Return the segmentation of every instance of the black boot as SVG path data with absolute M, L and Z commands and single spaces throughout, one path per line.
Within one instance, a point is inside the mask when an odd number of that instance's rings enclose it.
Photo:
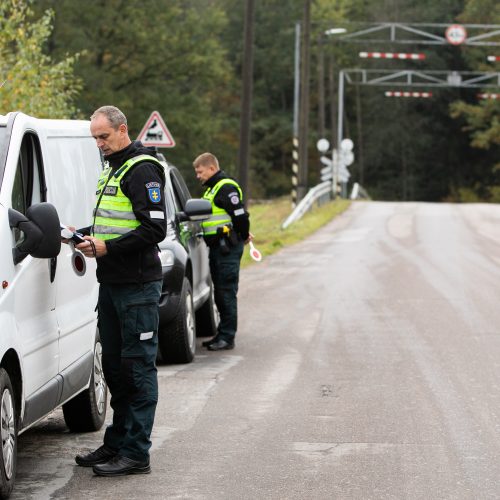
M 92 468 L 94 473 L 100 476 L 121 476 L 131 474 L 149 474 L 151 471 L 149 460 L 141 461 L 134 460 L 120 455 L 116 455 L 106 463 L 96 465 Z
M 207 347 L 216 342 L 217 342 L 218 339 L 217 336 L 216 336 L 211 339 L 206 341 L 203 341 L 202 344 L 203 347 Z
M 223 339 L 220 339 L 215 342 L 211 343 L 207 347 L 209 351 L 213 351 L 228 350 L 234 349 L 235 343 L 234 345 L 234 340 L 233 342 L 229 342 Z
M 77 455 L 75 458 L 76 463 L 81 466 L 90 467 L 99 464 L 105 463 L 115 456 L 117 452 L 109 448 L 105 445 L 103 445 L 96 450 L 83 455 Z

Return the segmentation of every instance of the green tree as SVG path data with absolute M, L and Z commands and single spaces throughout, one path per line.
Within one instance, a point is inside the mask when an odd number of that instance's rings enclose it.
M 86 52 L 75 63 L 75 72 L 84 84 L 75 105 L 87 116 L 101 104 L 116 104 L 128 115 L 132 138 L 138 133 L 152 110 L 159 110 L 178 144 L 174 149 L 164 150 L 168 159 L 183 169 L 191 188 L 197 186 L 191 167 L 192 159 L 202 151 L 210 150 L 217 154 L 224 169 L 235 175 L 239 138 L 244 2 L 236 0 L 94 0 L 83 7 L 78 0 L 38 0 L 31 5 L 40 17 L 49 7 L 55 12 L 54 29 L 45 47 L 53 58 L 63 58 L 66 53 Z M 354 141 L 356 160 L 350 168 L 352 181 L 363 179 L 366 188 L 376 197 L 386 199 L 414 199 L 434 201 L 452 197 L 462 189 L 473 187 L 478 196 L 489 196 L 497 174 L 492 168 L 498 156 L 496 143 L 498 112 L 493 101 L 478 104 L 474 89 L 434 89 L 433 101 L 386 99 L 382 88 L 346 84 L 344 133 Z M 251 195 L 256 198 L 288 194 L 291 188 L 292 130 L 294 91 L 294 26 L 303 16 L 304 0 L 258 0 L 255 4 L 254 64 L 250 184 Z M 315 0 L 312 4 L 309 165 L 310 187 L 318 182 L 320 165 L 315 145 L 319 134 L 319 37 L 329 27 L 344 26 L 351 32 L 356 30 L 360 22 L 452 23 L 462 11 L 467 23 L 492 23 L 498 9 L 493 0 L 382 0 Z M 355 44 L 324 38 L 325 72 L 325 133 L 328 138 L 335 137 L 336 117 L 332 120 L 330 110 L 337 104 L 336 89 L 340 68 L 454 70 L 487 69 L 483 51 L 467 46 L 400 45 L 387 43 Z M 427 54 L 426 61 L 359 60 L 359 50 L 421 51 Z M 449 102 L 463 100 L 456 110 L 456 120 L 450 117 Z M 332 86 L 328 76 L 331 62 L 335 72 Z
M 52 30 L 53 12 L 47 11 L 37 20 L 32 19 L 31 0 L 0 0 L 0 69 L 0 112 L 4 113 L 17 110 L 39 117 L 54 118 L 68 118 L 76 115 L 76 109 L 73 103 L 80 89 L 80 83 L 73 73 L 73 69 L 77 56 L 66 56 L 59 62 L 54 62 L 52 58 L 43 51 Z
M 217 2 L 202 0 L 97 0 L 87 3 L 83 9 L 81 2 L 76 0 L 40 0 L 36 3 L 40 9 L 52 8 L 56 13 L 55 29 L 50 42 L 51 52 L 58 55 L 69 49 L 76 52 L 85 51 L 76 67 L 76 72 L 83 82 L 83 89 L 78 101 L 79 108 L 88 116 L 100 105 L 112 104 L 121 108 L 128 117 L 131 136 L 135 138 L 153 109 L 160 112 L 176 142 L 175 148 L 164 151 L 169 160 L 189 172 L 187 180 L 193 179 L 191 161 L 201 152 L 211 150 L 225 161 L 236 156 L 237 132 L 234 121 L 237 85 L 235 85 L 225 49 L 219 40 L 227 22 L 225 12 L 217 6 Z
M 459 101 L 452 105 L 452 113 L 454 117 L 464 117 L 467 123 L 466 129 L 470 134 L 472 147 L 487 149 L 495 145 L 500 145 L 500 121 L 499 116 L 500 102 L 493 100 L 485 100 L 475 104 Z M 495 0 L 469 0 L 466 4 L 464 11 L 460 17 L 462 22 L 496 24 L 500 24 L 500 4 Z M 479 71 L 491 71 L 491 64 L 487 62 L 486 56 L 491 53 L 490 48 L 486 47 L 471 51 L 467 59 L 472 68 Z M 492 88 L 484 89 L 484 92 L 492 92 Z M 496 37 L 497 42 L 500 37 Z
M 382 92 L 388 88 L 345 85 L 345 135 L 351 137 L 355 144 L 356 161 L 350 168 L 352 175 L 351 180 L 359 180 L 362 171 L 365 186 L 372 195 L 380 199 L 410 199 L 434 201 L 452 198 L 463 189 L 473 187 L 478 197 L 490 197 L 488 187 L 494 181 L 495 173 L 491 168 L 492 160 L 498 158 L 494 148 L 479 150 L 470 146 L 468 133 L 474 134 L 475 145 L 486 144 L 496 133 L 495 125 L 498 115 L 494 103 L 482 104 L 483 127 L 470 120 L 477 120 L 477 110 L 466 119 L 464 114 L 459 121 L 450 117 L 450 103 L 459 99 L 467 106 L 477 102 L 475 89 L 441 88 L 424 89 L 433 91 L 433 99 L 428 101 L 387 99 Z M 399 45 L 382 42 L 367 44 L 336 43 L 335 58 L 343 68 L 385 69 L 459 70 L 482 69 L 473 62 L 486 59 L 469 46 L 425 45 Z M 338 0 L 316 0 L 316 7 L 322 9 L 322 17 L 334 20 L 339 24 L 338 12 L 353 22 L 373 23 L 377 22 L 432 23 L 453 23 L 464 9 L 464 0 L 422 1 L 417 3 L 411 0 L 354 0 L 346 5 Z M 428 56 L 424 62 L 376 60 L 359 60 L 351 47 L 361 50 L 381 51 L 424 52 Z M 491 14 L 495 9 L 493 0 L 468 0 L 475 5 L 474 12 L 469 11 L 470 17 L 461 21 L 473 24 L 492 22 Z M 359 163 L 359 150 L 363 150 L 364 170 Z M 355 30 L 360 26 L 350 23 L 346 28 Z M 363 134 L 357 127 L 361 122 Z M 393 90 L 400 90 L 395 83 Z M 360 99 L 355 99 L 358 92 Z
M 450 106 L 451 114 L 462 127 L 463 131 L 468 134 L 471 146 L 482 152 L 480 156 L 482 161 L 474 166 L 475 175 L 467 185 L 458 186 L 454 194 L 457 199 L 466 201 L 471 200 L 482 200 L 500 202 L 500 182 L 498 178 L 500 167 L 498 156 L 500 141 L 500 101 L 487 99 L 479 100 L 475 97 L 456 101 Z M 500 24 L 500 4 L 494 0 L 468 0 L 459 19 L 462 23 L 491 24 Z M 487 63 L 487 57 L 491 52 L 490 48 L 486 46 L 469 50 L 464 56 L 471 69 L 478 71 L 491 71 L 491 63 Z M 485 88 L 484 93 L 495 92 L 499 89 Z M 499 36 L 489 40 L 498 42 Z

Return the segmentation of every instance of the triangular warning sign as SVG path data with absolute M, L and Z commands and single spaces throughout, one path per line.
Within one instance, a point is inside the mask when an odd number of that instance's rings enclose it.
M 171 148 L 175 146 L 175 142 L 164 121 L 158 111 L 153 111 L 144 126 L 137 138 L 137 140 L 141 141 L 145 146 L 149 146 Z

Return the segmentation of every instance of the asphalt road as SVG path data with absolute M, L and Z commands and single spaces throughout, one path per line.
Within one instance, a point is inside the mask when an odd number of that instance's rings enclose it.
M 83 435 L 68 434 L 58 411 L 20 438 L 17 484 L 13 499 L 306 499 L 499 499 L 500 489 L 500 206 L 360 202 L 305 241 L 267 258 L 242 272 L 240 291 L 240 328 L 235 351 L 210 353 L 201 349 L 192 365 L 159 367 L 160 399 L 153 437 L 152 475 L 117 478 L 95 478 L 90 470 L 74 466 L 73 457 L 78 451 L 99 446 L 103 432 Z

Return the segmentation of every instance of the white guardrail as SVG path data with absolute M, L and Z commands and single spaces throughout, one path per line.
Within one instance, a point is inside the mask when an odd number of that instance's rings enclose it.
M 332 185 L 331 181 L 325 181 L 310 189 L 306 195 L 297 205 L 292 212 L 282 224 L 282 229 L 286 229 L 289 225 L 298 220 L 322 197 L 332 193 Z M 368 194 L 365 189 L 361 187 L 358 183 L 354 183 L 350 198 L 351 200 L 362 199 L 370 199 Z
M 298 220 L 307 212 L 318 199 L 324 196 L 332 191 L 332 181 L 325 181 L 310 189 L 306 195 L 297 205 L 292 212 L 288 217 L 282 224 L 282 229 L 286 229 L 289 225 Z

